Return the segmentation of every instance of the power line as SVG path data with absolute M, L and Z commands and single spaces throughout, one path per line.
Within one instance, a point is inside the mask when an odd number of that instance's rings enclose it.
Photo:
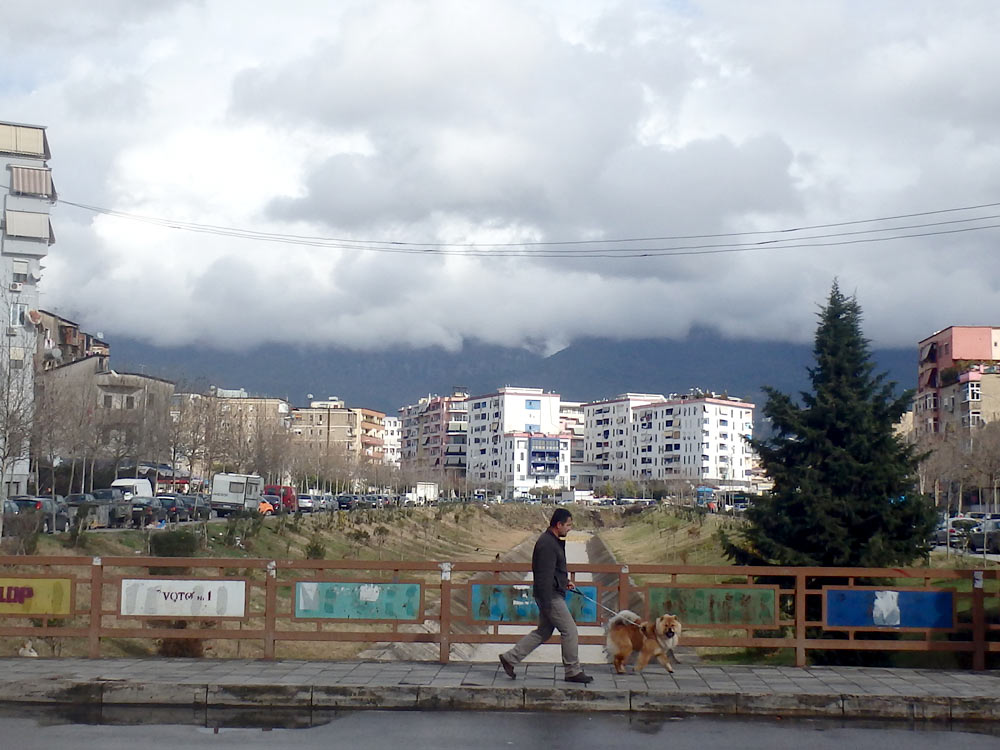
M 193 223 L 136 214 L 58 199 L 60 203 L 102 214 L 173 228 L 214 232 L 235 236 L 270 237 L 328 243 L 344 243 L 348 248 L 374 246 L 425 248 L 481 248 L 592 245 L 597 244 L 627 244 L 634 243 L 727 238 L 781 234 L 899 220 L 996 207 L 1000 206 L 1000 202 L 955 207 L 866 219 L 810 225 L 780 229 L 686 235 L 672 235 L 581 240 L 532 241 L 501 243 L 469 243 L 417 242 L 326 237 L 263 232 L 219 225 Z M 892 231 L 892 227 L 867 231 Z M 934 223 L 914 226 L 932 226 L 949 222 Z M 996 217 L 986 216 L 978 219 L 991 219 Z M 912 228 L 905 225 L 894 229 Z M 973 218 L 959 221 L 973 221 L 977 219 Z
M 604 240 L 564 240 L 498 243 L 438 243 L 338 238 L 260 231 L 220 225 L 196 223 L 142 215 L 61 199 L 59 203 L 98 214 L 172 229 L 235 238 L 311 247 L 408 255 L 481 257 L 582 258 L 641 258 L 720 254 L 772 249 L 799 249 L 841 246 L 973 232 L 1000 228 L 1000 223 L 945 229 L 956 225 L 1000 219 L 1000 213 L 929 222 L 878 226 L 866 229 L 809 235 L 799 234 L 811 230 L 851 227 L 999 207 L 1000 202 L 954 207 L 865 219 L 811 225 L 773 230 L 757 230 L 740 232 L 617 238 Z M 646 247 L 614 247 L 612 245 L 707 239 L 766 237 L 754 241 L 692 244 Z M 912 229 L 932 229 L 936 231 L 900 233 Z

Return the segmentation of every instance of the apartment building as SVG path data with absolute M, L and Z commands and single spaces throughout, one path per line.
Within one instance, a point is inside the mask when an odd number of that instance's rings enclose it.
M 673 395 L 662 402 L 636 405 L 633 410 L 628 451 L 632 478 L 639 480 L 665 480 L 681 478 L 696 484 L 714 485 L 722 489 L 749 489 L 754 479 L 753 451 L 746 440 L 752 439 L 754 404 L 730 397 L 696 392 L 679 396 Z
M 630 451 L 630 438 L 633 409 L 639 406 L 666 401 L 666 397 L 661 394 L 635 393 L 623 393 L 613 398 L 584 404 L 584 462 L 589 468 L 595 482 L 619 481 L 634 477 Z
M 570 485 L 570 455 L 573 436 L 563 432 L 560 420 L 560 395 L 537 388 L 503 387 L 492 393 L 468 399 L 469 430 L 466 459 L 469 484 L 478 487 L 493 484 L 502 485 L 505 492 L 517 494 L 536 488 L 568 489 Z
M 37 398 L 44 408 L 53 409 L 58 413 L 60 426 L 67 432 L 62 442 L 67 446 L 78 446 L 87 453 L 81 456 L 63 455 L 64 459 L 93 458 L 97 455 L 109 457 L 119 463 L 127 458 L 137 462 L 161 460 L 167 442 L 174 382 L 138 373 L 119 372 L 110 368 L 108 357 L 95 354 L 45 370 L 37 375 Z
M 39 323 L 37 283 L 41 280 L 42 263 L 55 239 L 49 216 L 51 207 L 57 198 L 48 161 L 51 156 L 44 126 L 0 122 L 0 194 L 4 208 L 0 215 L 0 289 L 8 314 L 0 351 L 0 369 L 4 372 L 6 412 L 1 440 L 8 440 L 21 446 L 10 451 L 16 458 L 4 478 L 6 495 L 26 493 L 29 467 L 28 449 L 34 385 L 35 326 Z
M 450 396 L 429 395 L 419 399 L 417 403 L 399 408 L 400 436 L 400 465 L 403 470 L 418 479 L 459 482 L 464 481 L 466 474 L 466 451 L 468 432 L 467 388 L 454 387 Z
M 38 310 L 38 322 L 35 326 L 36 344 L 34 352 L 34 369 L 36 373 L 78 360 L 93 355 L 110 356 L 110 347 L 101 334 L 94 335 L 81 330 L 78 324 L 55 313 L 44 310 Z
M 585 463 L 585 419 L 584 406 L 582 402 L 560 401 L 560 432 L 570 436 L 570 486 L 575 489 L 586 490 L 594 488 L 595 471 L 593 465 Z
M 994 420 L 1000 410 L 996 406 L 997 376 L 1000 370 L 1000 327 L 984 326 L 950 326 L 918 342 L 918 383 L 914 406 L 914 427 L 917 438 L 952 433 Z
M 384 421 L 384 463 L 389 466 L 399 468 L 400 464 L 401 434 L 400 431 L 400 419 L 392 416 L 385 416 Z
M 352 461 L 358 460 L 361 455 L 361 415 L 358 410 L 347 408 L 342 400 L 335 397 L 331 397 L 326 400 L 311 401 L 308 407 L 295 408 L 291 410 L 291 426 L 292 440 L 297 449 L 303 450 L 311 455 L 337 457 L 342 457 Z
M 351 409 L 358 414 L 359 437 L 361 456 L 370 463 L 384 463 L 384 428 L 385 413 L 366 408 Z

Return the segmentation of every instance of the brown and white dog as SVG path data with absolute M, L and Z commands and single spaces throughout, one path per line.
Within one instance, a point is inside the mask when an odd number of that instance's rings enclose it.
M 639 652 L 635 667 L 635 672 L 640 672 L 654 656 L 669 672 L 673 672 L 669 657 L 678 645 L 682 627 L 678 618 L 670 614 L 665 614 L 652 621 L 641 621 L 637 614 L 629 610 L 623 610 L 612 618 L 608 624 L 606 646 L 608 653 L 612 656 L 616 672 L 620 674 L 625 672 L 625 662 L 633 652 Z M 674 661 L 678 661 L 675 654 Z

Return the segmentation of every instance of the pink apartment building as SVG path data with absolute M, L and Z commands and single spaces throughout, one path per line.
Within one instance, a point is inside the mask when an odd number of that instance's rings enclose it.
M 959 429 L 978 425 L 996 418 L 993 405 L 1000 396 L 1000 327 L 984 326 L 952 326 L 935 333 L 919 342 L 917 393 L 914 408 L 914 426 L 917 436 L 948 433 Z

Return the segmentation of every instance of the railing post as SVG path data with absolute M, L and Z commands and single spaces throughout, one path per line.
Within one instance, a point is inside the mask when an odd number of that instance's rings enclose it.
M 272 560 L 267 563 L 265 579 L 265 602 L 264 625 L 264 638 L 263 651 L 265 659 L 275 659 L 277 602 L 276 561 Z
M 618 577 L 618 611 L 629 609 L 629 597 L 631 592 L 629 582 L 629 567 L 626 565 L 622 565 Z
M 973 670 L 985 670 L 986 631 L 984 605 L 984 572 L 976 569 L 973 573 L 972 607 L 973 641 L 974 646 L 973 659 Z
M 450 652 L 451 604 L 451 579 L 452 563 L 448 562 L 438 563 L 441 571 L 440 594 L 440 652 L 439 659 L 440 663 L 445 664 L 449 663 Z
M 100 658 L 100 633 L 102 625 L 103 563 L 101 557 L 93 557 L 90 580 L 91 584 L 91 594 L 88 635 L 88 658 Z
M 806 647 L 805 643 L 806 635 L 806 576 L 798 572 L 795 577 L 795 667 L 806 667 Z

